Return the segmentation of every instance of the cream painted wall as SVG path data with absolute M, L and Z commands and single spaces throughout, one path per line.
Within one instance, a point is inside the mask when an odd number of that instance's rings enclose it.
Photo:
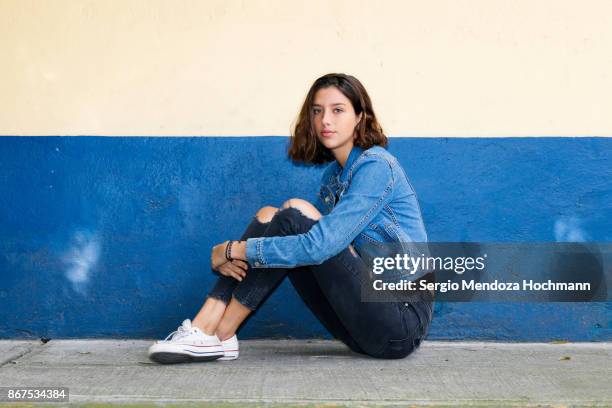
M 612 1 L 523 0 L 405 1 L 222 1 L 98 0 L 0 0 L 0 135 L 287 135 L 311 81 L 328 72 L 348 72 L 360 78 L 370 93 L 385 130 L 390 136 L 501 136 L 612 135 Z

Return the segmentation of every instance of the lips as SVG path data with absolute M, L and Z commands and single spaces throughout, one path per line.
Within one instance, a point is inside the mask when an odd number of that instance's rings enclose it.
M 336 132 L 329 130 L 328 130 L 323 130 L 321 133 L 322 136 L 325 137 L 326 137 L 330 136 Z

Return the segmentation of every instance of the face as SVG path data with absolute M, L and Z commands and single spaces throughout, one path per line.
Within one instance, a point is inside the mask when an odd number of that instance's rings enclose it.
M 361 118 L 361 114 L 356 115 L 350 100 L 340 91 L 334 86 L 320 89 L 315 94 L 313 106 L 313 118 L 318 140 L 327 148 L 336 154 L 340 151 L 349 151 L 352 149 L 356 126 Z

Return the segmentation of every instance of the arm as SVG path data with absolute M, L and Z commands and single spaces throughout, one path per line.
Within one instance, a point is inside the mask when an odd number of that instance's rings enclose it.
M 319 264 L 340 252 L 350 244 L 355 238 L 391 199 L 394 182 L 391 167 L 386 161 L 375 156 L 368 156 L 356 169 L 349 187 L 343 197 L 330 214 L 323 217 L 306 233 L 297 235 L 280 237 L 250 238 L 243 244 L 238 246 L 235 253 L 238 258 L 247 258 L 252 267 L 293 267 L 303 265 Z
M 211 254 L 211 266 L 213 270 L 220 270 L 219 267 L 225 264 L 229 264 L 226 258 L 226 248 L 230 241 L 225 241 L 213 247 Z M 234 241 L 231 248 L 231 257 L 237 260 L 247 261 L 246 241 Z M 329 211 L 323 202 L 319 194 L 317 194 L 317 197 L 314 203 L 315 208 L 322 214 L 325 214 Z M 321 178 L 321 185 L 329 182 L 330 174 L 334 169 L 332 164 L 326 168 Z M 246 266 L 242 269 L 247 270 Z M 235 268 L 237 272 L 241 271 Z

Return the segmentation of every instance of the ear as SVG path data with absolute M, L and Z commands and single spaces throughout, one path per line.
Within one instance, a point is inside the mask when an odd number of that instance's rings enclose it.
M 364 115 L 364 114 L 363 110 L 359 115 L 358 113 L 357 119 L 357 123 L 359 123 Z

